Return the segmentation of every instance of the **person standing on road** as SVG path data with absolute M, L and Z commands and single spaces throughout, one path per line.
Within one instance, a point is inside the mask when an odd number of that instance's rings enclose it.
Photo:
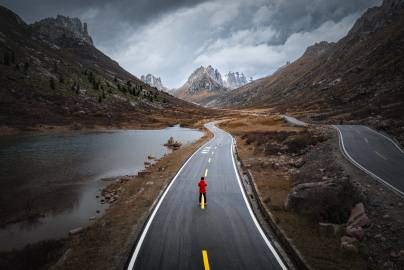
M 207 204 L 206 192 L 207 182 L 206 182 L 204 177 L 201 177 L 201 179 L 198 184 L 199 188 L 199 204 L 201 204 L 202 196 L 204 196 L 204 203 Z

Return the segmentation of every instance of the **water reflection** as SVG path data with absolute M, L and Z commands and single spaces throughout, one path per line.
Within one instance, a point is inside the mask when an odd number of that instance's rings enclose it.
M 96 196 L 107 182 L 100 179 L 126 175 L 132 175 L 143 169 L 143 163 L 150 154 L 158 158 L 170 151 L 162 145 L 172 136 L 185 145 L 200 138 L 203 134 L 199 131 L 177 127 L 172 127 L 161 130 L 125 131 L 60 134 L 11 137 L 0 137 L 0 224 L 2 228 L 0 232 L 0 250 L 22 247 L 26 244 L 42 240 L 62 237 L 71 229 L 86 224 L 91 216 L 95 216 L 97 210 L 103 211 L 106 206 L 100 204 Z

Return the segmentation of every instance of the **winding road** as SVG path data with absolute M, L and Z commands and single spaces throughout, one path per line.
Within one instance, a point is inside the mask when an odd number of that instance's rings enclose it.
M 234 141 L 232 136 L 210 123 L 206 126 L 214 133 L 214 137 L 192 155 L 179 171 L 162 196 L 149 218 L 130 259 L 127 269 L 176 269 L 224 269 L 287 269 L 280 257 L 258 223 L 248 202 L 237 171 L 233 154 Z M 208 185 L 207 190 L 207 206 L 202 210 L 198 203 L 198 191 L 197 184 L 200 177 L 206 175 Z
M 356 166 L 400 195 L 404 197 L 404 151 L 390 138 L 368 127 L 359 125 L 338 125 L 333 127 L 338 130 L 340 140 L 340 144 L 343 151 L 347 158 Z

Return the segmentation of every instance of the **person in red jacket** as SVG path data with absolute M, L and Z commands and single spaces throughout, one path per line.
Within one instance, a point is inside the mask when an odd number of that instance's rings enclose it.
M 204 178 L 205 177 L 201 177 L 201 179 L 198 184 L 199 188 L 199 204 L 201 204 L 202 195 L 204 196 L 204 200 L 205 204 L 207 204 L 206 191 L 207 183 Z

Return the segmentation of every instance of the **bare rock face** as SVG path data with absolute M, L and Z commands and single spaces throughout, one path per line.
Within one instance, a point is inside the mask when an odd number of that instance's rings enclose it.
M 297 212 L 308 216 L 314 220 L 322 222 L 344 223 L 348 219 L 351 207 L 357 202 L 359 196 L 357 190 L 350 181 L 349 179 L 344 178 L 342 179 L 334 179 L 320 182 L 304 183 L 295 186 L 289 194 L 285 205 L 288 210 L 293 210 Z
M 243 73 L 235 72 L 230 72 L 225 75 L 225 80 L 224 82 L 226 87 L 230 89 L 235 89 L 240 87 L 248 83 L 248 81 L 246 77 Z M 252 80 L 251 78 L 250 80 Z
M 47 18 L 33 24 L 32 26 L 39 34 L 43 36 L 47 39 L 59 44 L 65 39 L 72 39 L 84 44 L 93 45 L 92 39 L 88 32 L 87 24 L 82 22 L 77 18 L 72 18 L 60 15 L 55 18 Z
M 146 83 L 153 87 L 157 88 L 157 89 L 162 91 L 166 91 L 168 90 L 162 83 L 162 81 L 160 77 L 157 77 L 151 74 L 146 74 L 148 75 L 143 75 L 141 76 L 141 80 Z

